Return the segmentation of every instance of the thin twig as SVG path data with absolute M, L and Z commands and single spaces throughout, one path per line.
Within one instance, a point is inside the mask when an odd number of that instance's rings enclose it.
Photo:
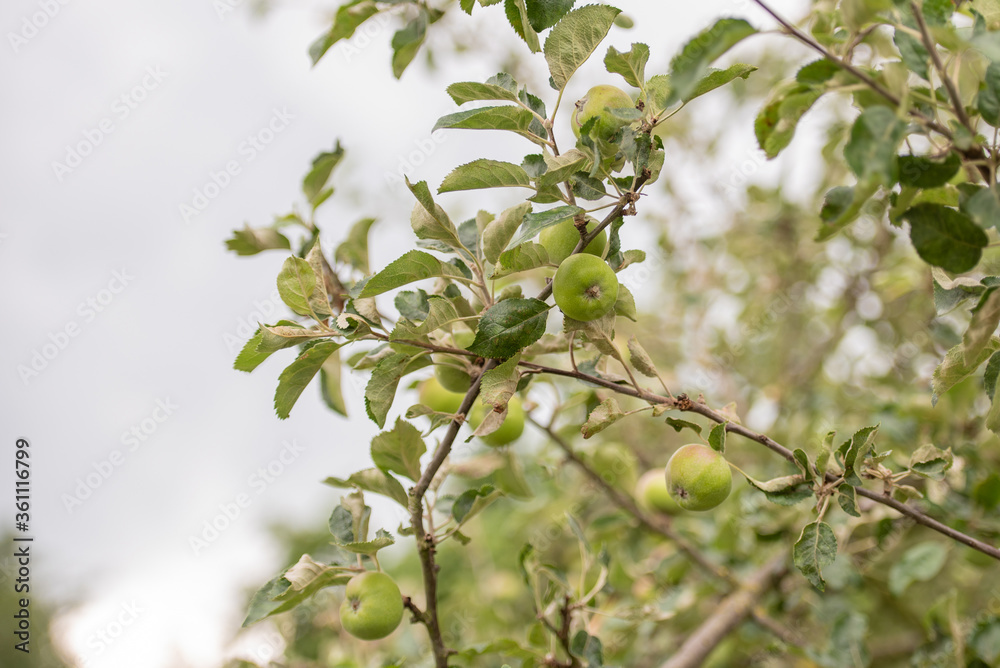
M 954 112 L 961 123 L 974 137 L 976 133 L 962 103 L 961 98 L 953 80 L 948 74 L 939 56 L 935 42 L 932 38 L 919 5 L 911 0 L 910 6 L 918 25 L 923 43 L 935 67 L 938 71 L 952 101 Z

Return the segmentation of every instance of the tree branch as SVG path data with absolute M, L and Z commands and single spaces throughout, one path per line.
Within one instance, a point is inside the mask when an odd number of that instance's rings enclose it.
M 721 641 L 751 615 L 754 607 L 762 594 L 773 586 L 788 569 L 785 554 L 775 556 L 766 564 L 749 576 L 741 587 L 722 601 L 717 608 L 687 639 L 673 656 L 660 667 L 662 668 L 698 668 Z
M 917 3 L 911 0 L 910 6 L 919 28 L 924 45 L 941 77 L 943 83 L 952 101 L 953 109 L 958 119 L 965 128 L 974 136 L 975 131 L 966 112 L 960 96 L 954 82 L 948 74 L 941 60 L 934 42 L 930 35 L 928 28 L 921 10 Z

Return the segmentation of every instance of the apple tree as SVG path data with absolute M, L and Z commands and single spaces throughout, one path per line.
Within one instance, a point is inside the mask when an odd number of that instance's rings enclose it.
M 1000 472 L 999 234 L 1000 6 L 993 0 L 952 5 L 948 0 L 816 2 L 797 24 L 760 2 L 751 18 L 722 17 L 680 46 L 627 43 L 628 18 L 610 5 L 528 0 L 460 0 L 460 5 L 354 0 L 338 8 L 329 30 L 308 49 L 314 63 L 368 20 L 401 21 L 391 40 L 391 70 L 399 78 L 449 14 L 482 13 L 523 41 L 523 67 L 544 72 L 548 87 L 528 86 L 507 72 L 446 87 L 458 110 L 438 119 L 435 130 L 504 133 L 525 148 L 520 164 L 475 152 L 437 184 L 410 181 L 412 247 L 385 266 L 369 266 L 373 229 L 401 230 L 404 222 L 366 218 L 335 230 L 339 244 L 321 248 L 322 209 L 348 145 L 318 154 L 302 183 L 307 211 L 235 232 L 227 245 L 241 256 L 276 250 L 287 255 L 276 281 L 289 317 L 260 327 L 236 358 L 235 369 L 250 373 L 272 356 L 284 358 L 273 402 L 278 418 L 287 419 L 308 385 L 315 385 L 331 410 L 345 414 L 345 377 L 367 373 L 363 408 L 380 432 L 370 441 L 372 467 L 324 481 L 345 491 L 320 542 L 252 596 L 246 626 L 278 614 L 290 666 L 605 666 L 995 666 L 1000 659 Z M 683 186 L 686 171 L 710 181 L 724 131 L 687 112 L 711 100 L 734 131 L 753 133 L 765 159 L 815 167 L 815 183 L 790 194 L 785 183 L 737 183 L 723 224 L 703 222 Z M 483 189 L 514 193 L 512 205 L 456 221 L 448 211 L 450 193 Z M 605 73 L 578 102 L 565 98 L 567 86 L 588 59 L 602 60 Z M 392 528 L 366 504 L 375 494 L 397 505 L 402 524 Z M 379 552 L 399 541 L 412 546 L 405 557 L 379 560 Z M 757 41 L 754 64 L 738 62 L 730 51 Z M 657 48 L 670 65 L 656 71 Z

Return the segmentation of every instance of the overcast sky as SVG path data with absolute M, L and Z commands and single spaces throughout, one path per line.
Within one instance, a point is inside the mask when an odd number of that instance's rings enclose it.
M 299 183 L 313 157 L 340 138 L 350 155 L 334 181 L 339 190 L 319 216 L 329 247 L 361 216 L 379 216 L 372 264 L 381 267 L 410 242 L 406 188 L 388 187 L 384 178 L 406 161 L 411 179 L 437 184 L 450 169 L 483 154 L 519 161 L 528 148 L 501 137 L 475 134 L 478 154 L 469 153 L 468 134 L 429 139 L 435 119 L 455 110 L 443 87 L 456 80 L 482 80 L 495 73 L 496 57 L 463 58 L 434 72 L 419 58 L 399 82 L 392 78 L 389 63 L 392 24 L 349 51 L 336 48 L 314 69 L 305 54 L 334 5 L 301 0 L 256 19 L 247 4 L 188 0 L 170 2 L 6 0 L 0 10 L 0 76 L 5 83 L 0 128 L 0 280 L 5 322 L 0 380 L 0 436 L 8 464 L 1 467 L 0 532 L 13 529 L 13 454 L 18 436 L 31 443 L 33 593 L 65 605 L 58 632 L 64 645 L 94 668 L 218 665 L 242 619 L 243 589 L 264 583 L 283 566 L 265 531 L 268 522 L 321 527 L 339 495 L 318 481 L 365 467 L 375 426 L 364 418 L 361 377 L 345 382 L 350 421 L 328 412 L 311 386 L 286 422 L 274 417 L 272 399 L 277 375 L 291 357 L 278 355 L 250 376 L 231 370 L 233 356 L 257 322 L 286 312 L 274 299 L 274 280 L 285 254 L 272 252 L 244 260 L 226 252 L 222 241 L 245 222 L 262 225 L 303 202 Z M 616 4 L 644 21 L 631 31 L 616 30 L 610 43 L 625 51 L 631 41 L 646 41 L 653 51 L 650 67 L 662 72 L 680 44 L 715 17 L 736 14 L 763 21 L 745 2 L 651 3 L 632 0 Z M 456 20 L 468 39 L 489 39 L 494 55 L 522 48 L 491 7 Z M 512 202 L 508 194 L 443 199 L 455 219 Z M 203 535 L 205 524 L 236 509 L 240 512 L 213 541 Z M 734 150 L 740 156 L 754 146 L 747 126 Z M 125 630 L 107 646 L 98 634 L 116 629 L 120 619 Z M 566 97 L 575 100 L 588 84 L 584 75 Z M 608 81 L 597 57 L 586 72 Z M 536 57 L 535 81 L 545 83 L 543 60 Z M 191 536 L 200 536 L 206 544 L 194 550 Z M 204 209 L 186 217 L 182 205 Z M 474 28 L 486 15 L 490 31 Z M 782 2 L 793 16 L 799 3 Z

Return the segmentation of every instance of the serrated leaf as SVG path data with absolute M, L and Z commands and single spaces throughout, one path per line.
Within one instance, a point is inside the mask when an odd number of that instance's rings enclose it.
M 725 449 L 727 433 L 726 427 L 727 423 L 719 423 L 712 428 L 708 437 L 708 442 L 712 449 L 721 453 L 724 453 Z
M 360 293 L 361 298 L 373 297 L 410 283 L 435 277 L 464 278 L 464 274 L 454 265 L 443 262 L 426 252 L 417 250 L 411 250 L 393 262 L 369 279 Z
M 893 40 L 900 53 L 903 64 L 910 70 L 925 80 L 929 80 L 929 67 L 930 57 L 927 50 L 919 39 L 897 27 L 894 32 Z
M 452 507 L 452 514 L 456 522 L 460 525 L 478 513 L 504 494 L 491 485 L 484 486 L 467 490 L 457 497 Z
M 544 229 L 567 220 L 571 220 L 585 211 L 579 207 L 566 205 L 557 207 L 539 213 L 525 214 L 520 233 L 508 244 L 507 249 L 512 248 L 535 237 Z
M 825 591 L 825 582 L 822 575 L 822 568 L 833 563 L 836 557 L 837 549 L 837 543 L 835 535 L 830 526 L 824 522 L 811 522 L 805 526 L 793 548 L 793 561 L 796 567 L 809 581 L 812 585 L 821 591 Z
M 590 169 L 591 161 L 588 155 L 578 149 L 573 148 L 555 157 L 547 152 L 542 155 L 546 169 L 544 173 L 538 177 L 538 183 L 540 187 L 552 186 L 564 182 L 577 172 Z
M 778 505 L 791 506 L 813 496 L 813 490 L 802 474 L 796 474 L 776 478 L 766 481 L 759 481 L 746 475 L 747 482 L 753 487 L 763 492 L 769 501 Z
M 411 480 L 416 481 L 421 477 L 420 458 L 427 450 L 418 428 L 398 418 L 392 430 L 383 432 L 374 437 L 371 444 L 371 450 L 372 460 L 378 468 L 388 472 L 393 472 L 407 477 Z
M 427 11 L 421 7 L 414 18 L 409 21 L 403 28 L 395 32 L 391 41 L 393 52 L 391 61 L 393 74 L 398 80 L 416 55 L 426 36 L 428 21 Z
M 648 354 L 638 341 L 634 334 L 628 341 L 627 345 L 632 366 L 640 373 L 645 376 L 653 378 L 658 377 L 658 372 Z
M 645 83 L 645 67 L 648 61 L 650 53 L 649 48 L 646 44 L 638 43 L 632 43 L 629 53 L 622 53 L 613 47 L 609 47 L 604 59 L 605 68 L 608 72 L 621 75 L 628 84 L 636 88 L 643 88 Z
M 501 253 L 507 248 L 510 241 L 517 229 L 522 223 L 526 214 L 531 211 L 531 204 L 526 201 L 505 210 L 493 221 L 488 224 L 483 233 L 483 255 L 490 263 L 496 263 Z
M 447 87 L 447 91 L 456 104 L 460 105 L 470 101 L 502 101 L 517 102 L 517 83 L 511 78 L 513 85 L 509 88 L 498 83 L 457 82 Z
M 482 314 L 473 344 L 468 347 L 469 351 L 485 358 L 505 359 L 511 357 L 524 348 L 538 340 L 544 333 L 548 312 L 551 306 L 537 299 L 508 299 L 493 305 Z
M 339 547 L 354 554 L 371 555 L 375 555 L 378 551 L 395 543 L 394 539 L 389 533 L 382 529 L 380 529 L 373 540 L 361 542 L 354 542 L 338 544 Z
M 291 245 L 289 239 L 275 229 L 269 228 L 252 228 L 246 224 L 243 230 L 234 230 L 233 237 L 225 242 L 228 249 L 235 252 L 241 256 L 253 255 L 264 250 L 275 249 L 290 249 Z
M 480 399 L 483 404 L 496 408 L 505 407 L 516 391 L 520 378 L 518 367 L 521 356 L 517 354 L 498 366 L 484 373 L 480 385 Z
M 754 130 L 759 145 L 769 159 L 775 157 L 791 143 L 799 121 L 802 117 L 822 95 L 824 91 L 805 85 L 801 84 L 778 90 L 762 108 L 755 119 Z
M 737 63 L 725 69 L 719 69 L 709 68 L 708 72 L 682 100 L 688 102 L 732 82 L 737 79 L 747 79 L 753 72 L 757 71 L 757 67 L 747 64 Z
M 541 32 L 555 25 L 573 6 L 576 0 L 526 0 L 527 15 L 530 25 L 537 32 Z
M 339 350 L 329 356 L 320 369 L 320 376 L 321 396 L 328 407 L 335 412 L 347 417 L 346 404 L 344 400 L 342 388 L 342 368 Z
M 304 350 L 295 361 L 291 364 L 280 374 L 278 386 L 274 398 L 274 406 L 279 419 L 286 419 L 301 394 L 328 358 L 341 347 L 342 343 L 331 341 L 321 341 Z
M 857 504 L 855 487 L 847 484 L 842 484 L 837 489 L 837 501 L 844 512 L 854 517 L 860 517 L 861 515 Z
M 400 320 L 389 336 L 390 341 L 401 341 L 405 340 L 429 342 L 428 335 L 461 319 L 460 315 L 453 302 L 444 297 L 433 295 L 428 298 L 428 312 L 420 324 L 415 324 L 407 320 Z
M 864 110 L 854 123 L 851 130 L 850 137 L 844 149 L 844 155 L 849 167 L 859 180 L 874 179 L 889 187 L 897 181 L 897 169 L 896 156 L 897 150 L 906 132 L 906 124 L 900 120 L 891 108 L 884 106 L 873 106 Z
M 312 162 L 311 169 L 304 178 L 302 187 L 307 199 L 314 208 L 318 205 L 318 200 L 327 184 L 334 169 L 343 159 L 345 152 L 338 139 L 333 151 L 320 153 Z
M 536 53 L 541 50 L 537 33 L 528 19 L 527 10 L 525 0 L 505 0 L 505 14 L 511 26 L 517 35 L 522 38 L 532 53 Z
M 496 279 L 520 272 L 535 269 L 550 264 L 550 259 L 547 251 L 543 245 L 527 241 L 501 253 L 490 278 Z
M 411 215 L 411 226 L 418 239 L 439 241 L 449 248 L 457 250 L 463 248 L 457 229 L 441 206 L 435 203 L 425 181 L 412 184 L 407 178 L 406 185 L 417 200 Z
M 544 140 L 533 133 L 530 129 L 532 122 L 535 118 L 531 112 L 521 107 L 515 106 L 488 106 L 453 113 L 439 118 L 432 130 L 445 128 L 458 129 L 473 129 L 500 130 L 513 132 L 538 144 L 543 144 Z
M 982 254 L 982 249 L 988 245 L 988 236 L 971 219 L 959 212 L 938 203 L 919 203 L 905 212 L 901 216 L 911 224 L 910 237 L 916 251 L 925 262 L 954 273 L 963 273 L 972 269 L 978 264 Z
M 562 17 L 549 34 L 544 46 L 544 54 L 555 90 L 562 90 L 575 72 L 590 56 L 608 33 L 620 10 L 606 5 L 590 5 L 573 10 Z
M 984 347 L 989 341 L 1000 323 L 1000 290 L 996 288 L 989 288 L 982 296 L 976 307 L 972 311 L 972 317 L 969 325 L 963 337 L 963 348 L 964 360 L 968 363 L 978 357 Z
M 346 479 L 342 479 L 334 477 L 328 477 L 322 482 L 329 486 L 339 488 L 357 488 L 367 492 L 379 494 L 395 501 L 404 507 L 408 506 L 408 498 L 405 490 L 400 482 L 395 478 L 379 468 L 368 468 L 354 473 Z M 348 543 L 353 542 L 353 535 L 343 541 Z
M 319 279 L 310 264 L 304 259 L 292 256 L 286 259 L 277 278 L 277 288 L 282 301 L 297 314 L 318 319 L 329 317 L 331 314 L 328 301 Z
M 950 447 L 946 450 L 941 450 L 931 444 L 925 444 L 912 454 L 909 463 L 909 469 L 920 476 L 937 480 L 943 479 L 944 475 L 952 466 L 954 457 Z
M 581 428 L 581 432 L 584 438 L 588 438 L 604 430 L 625 416 L 614 397 L 609 397 L 603 401 L 595 408 L 590 413 L 585 423 Z
M 438 190 L 439 193 L 501 187 L 531 187 L 528 175 L 520 166 L 507 162 L 484 159 L 480 159 L 458 167 L 446 176 Z
M 857 476 L 857 471 L 863 464 L 865 459 L 870 452 L 879 429 L 879 424 L 862 428 L 854 433 L 844 454 L 844 460 L 845 470 L 843 476 L 847 483 L 856 486 L 861 485 L 863 481 Z
M 757 32 L 754 28 L 743 19 L 723 18 L 690 40 L 672 60 L 670 78 L 672 88 L 668 100 L 668 105 L 687 98 L 695 89 L 701 80 L 708 75 L 710 64 L 742 40 Z
M 245 628 L 270 616 L 290 610 L 306 600 L 319 590 L 327 587 L 345 584 L 355 575 L 349 568 L 318 563 L 305 553 L 298 562 L 281 575 L 271 580 L 255 593 L 250 603 L 247 615 L 242 625 Z
M 402 376 L 430 363 L 423 357 L 412 359 L 408 354 L 398 353 L 393 353 L 380 361 L 375 367 L 365 390 L 365 396 L 366 410 L 369 416 L 380 428 L 384 427 L 387 414 L 393 402 L 398 384 Z
M 1000 340 L 993 336 L 983 348 L 979 355 L 967 362 L 961 345 L 956 346 L 949 350 L 941 364 L 934 370 L 932 384 L 935 400 L 957 384 L 974 373 L 982 363 L 986 361 L 990 356 L 1000 348 Z

